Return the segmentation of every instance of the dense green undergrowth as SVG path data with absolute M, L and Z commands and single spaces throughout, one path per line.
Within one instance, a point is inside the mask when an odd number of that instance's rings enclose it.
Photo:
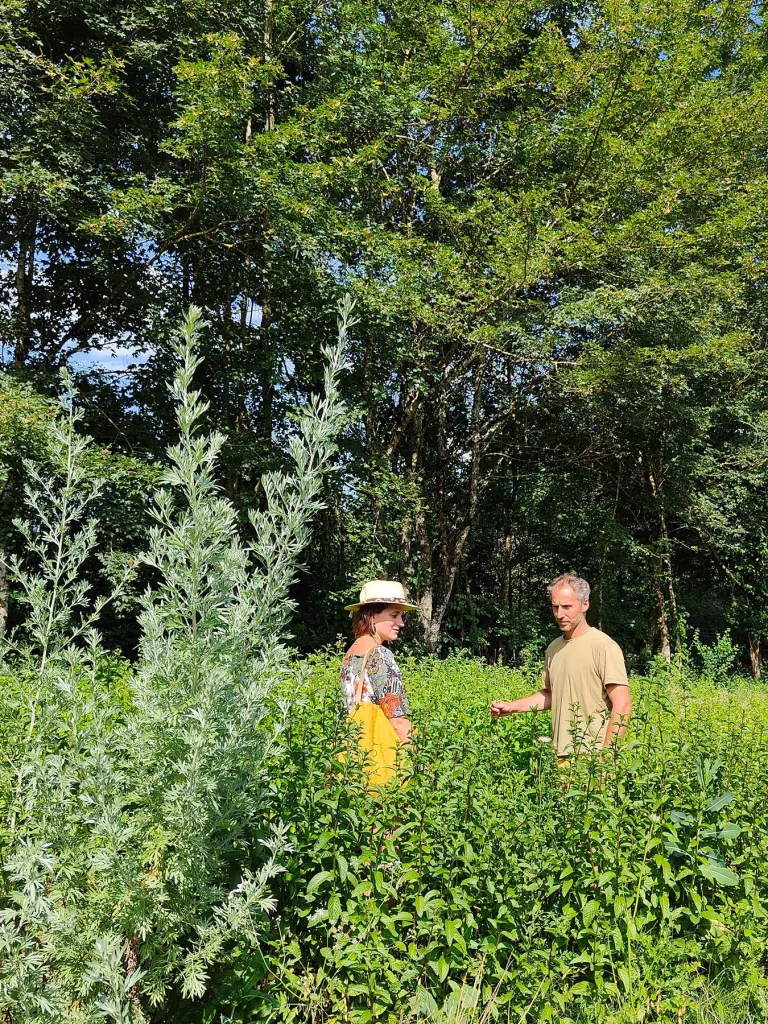
M 283 1021 L 393 1021 L 415 1015 L 512 1020 L 724 1020 L 722 1006 L 735 1007 L 733 1020 L 763 1019 L 764 998 L 759 965 L 768 947 L 768 699 L 762 689 L 744 682 L 719 690 L 710 681 L 665 673 L 633 679 L 635 710 L 630 740 L 604 763 L 585 759 L 566 777 L 553 764 L 546 713 L 492 722 L 487 711 L 491 697 L 521 695 L 531 684 L 518 673 L 459 659 L 405 664 L 419 734 L 403 787 L 393 786 L 378 800 L 365 793 L 355 765 L 337 759 L 348 738 L 339 719 L 336 690 L 337 658 L 315 660 L 294 690 L 283 752 L 272 767 L 272 815 L 288 824 L 292 848 L 274 888 L 277 904 L 263 957 L 245 953 L 215 987 L 211 1009 L 244 1021 L 273 1018 Z
M 584 760 L 565 776 L 552 762 L 547 713 L 492 721 L 486 708 L 493 697 L 522 695 L 532 684 L 521 673 L 460 658 L 403 662 L 418 729 L 416 746 L 404 769 L 405 783 L 375 798 L 365 791 L 359 766 L 338 756 L 352 740 L 339 713 L 336 655 L 311 660 L 282 684 L 283 745 L 267 766 L 262 821 L 252 843 L 283 822 L 291 846 L 279 856 L 284 871 L 271 882 L 275 909 L 252 924 L 262 943 L 232 942 L 202 1000 L 172 995 L 146 1021 L 219 1023 L 412 1021 L 418 1018 L 461 1024 L 490 1020 L 584 1022 L 684 1021 L 693 1024 L 741 1024 L 766 1020 L 765 956 L 768 949 L 768 693 L 746 679 L 718 687 L 709 679 L 661 672 L 632 679 L 635 708 L 630 739 L 605 762 Z M 114 709 L 114 727 L 131 714 L 131 666 L 107 658 L 83 689 L 84 701 L 101 692 Z M 5 677 L 2 743 L 6 769 L 25 732 L 22 680 Z M 7 804 L 13 773 L 4 769 L 2 798 Z

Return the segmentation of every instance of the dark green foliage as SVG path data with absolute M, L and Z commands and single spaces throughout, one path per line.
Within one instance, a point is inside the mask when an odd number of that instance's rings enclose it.
M 210 402 L 211 425 L 229 435 L 220 476 L 242 522 L 263 499 L 257 484 L 263 470 L 284 466 L 292 406 L 319 386 L 322 343 L 332 337 L 335 300 L 343 288 L 357 294 L 360 322 L 344 392 L 352 412 L 338 458 L 345 471 L 327 486 L 327 508 L 299 590 L 304 647 L 332 641 L 344 623 L 334 611 L 366 575 L 400 575 L 422 599 L 422 643 L 432 651 L 462 647 L 513 660 L 542 626 L 542 584 L 564 568 L 581 570 L 595 583 L 595 613 L 639 660 L 658 647 L 671 658 L 698 627 L 706 644 L 729 627 L 740 658 L 758 671 L 768 600 L 759 567 L 766 553 L 766 107 L 766 19 L 762 3 L 651 0 L 647 3 L 432 2 L 288 4 L 278 1 L 140 5 L 12 1 L 4 6 L 0 46 L 0 337 L 6 362 L 49 391 L 55 366 L 77 354 L 98 360 L 117 347 L 142 351 L 147 361 L 125 374 L 88 369 L 88 429 L 102 445 L 148 464 L 157 458 L 175 429 L 167 388 L 175 314 L 194 300 L 210 320 L 196 385 Z

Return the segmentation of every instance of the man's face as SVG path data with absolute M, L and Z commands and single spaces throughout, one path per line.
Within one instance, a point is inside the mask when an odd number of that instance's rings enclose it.
M 551 594 L 552 613 L 558 626 L 563 632 L 568 633 L 575 629 L 584 618 L 585 613 L 589 606 L 589 601 L 580 602 L 574 590 L 569 586 L 561 586 L 554 589 Z

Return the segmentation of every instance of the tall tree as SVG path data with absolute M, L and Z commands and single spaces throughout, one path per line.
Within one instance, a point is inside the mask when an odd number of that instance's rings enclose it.
M 165 389 L 170 360 L 169 323 L 190 299 L 207 311 L 203 391 L 230 440 L 224 466 L 227 490 L 243 513 L 260 499 L 254 488 L 263 467 L 283 463 L 292 405 L 319 385 L 321 343 L 332 333 L 334 300 L 342 288 L 356 292 L 361 325 L 346 392 L 360 415 L 348 428 L 341 460 L 345 467 L 307 577 L 341 598 L 369 571 L 400 573 L 419 593 L 425 643 L 437 648 L 459 586 L 463 601 L 482 597 L 488 622 L 504 618 L 509 637 L 534 628 L 531 609 L 546 573 L 564 563 L 593 572 L 610 618 L 611 565 L 642 578 L 631 643 L 645 644 L 651 615 L 656 640 L 672 654 L 685 617 L 679 588 L 715 564 L 685 549 L 683 486 L 702 479 L 702 458 L 735 421 L 705 380 L 710 358 L 728 382 L 727 363 L 763 350 L 765 29 L 761 8 L 749 2 L 704 6 L 698 1 L 539 4 L 413 2 L 224 4 L 143 9 L 19 3 L 8 14 L 2 44 L 0 188 L 0 314 L 7 359 L 40 376 L 72 352 L 129 344 L 147 347 L 148 360 L 124 388 L 103 389 L 89 429 L 114 447 L 151 456 L 167 441 L 171 415 Z M 551 502 L 565 496 L 582 504 L 577 514 L 546 522 Z M 315 620 L 325 636 L 339 626 L 316 601 Z

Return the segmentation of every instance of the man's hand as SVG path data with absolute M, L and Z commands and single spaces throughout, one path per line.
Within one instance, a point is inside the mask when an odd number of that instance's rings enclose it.
M 490 708 L 491 717 L 495 718 L 517 713 L 523 713 L 535 710 L 547 710 L 551 708 L 551 690 L 543 689 L 527 697 L 514 701 L 504 701 L 498 700 L 491 703 Z
M 495 718 L 515 713 L 515 702 L 498 700 L 491 703 L 490 708 L 491 717 Z

